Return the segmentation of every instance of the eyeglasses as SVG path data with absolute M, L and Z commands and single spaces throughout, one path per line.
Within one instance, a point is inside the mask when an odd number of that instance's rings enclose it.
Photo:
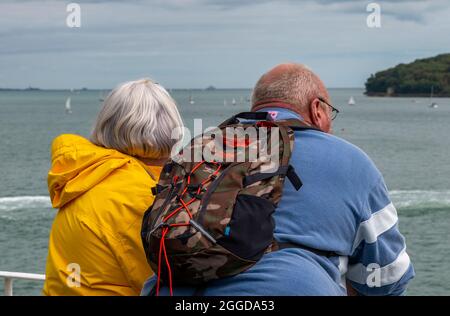
M 332 109 L 331 119 L 334 120 L 340 112 L 340 111 L 330 104 L 323 99 L 324 98 L 319 97 L 318 100 L 327 105 Z

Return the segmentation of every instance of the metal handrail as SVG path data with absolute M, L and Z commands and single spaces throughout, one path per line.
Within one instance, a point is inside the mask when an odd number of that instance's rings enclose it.
M 44 274 L 40 274 L 26 273 L 16 272 L 0 271 L 0 278 L 4 278 L 4 295 L 7 296 L 13 296 L 13 280 L 16 279 L 28 280 L 37 281 L 45 281 L 45 276 Z

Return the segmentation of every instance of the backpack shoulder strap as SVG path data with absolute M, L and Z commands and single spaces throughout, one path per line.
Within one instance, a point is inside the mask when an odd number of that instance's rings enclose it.
M 295 171 L 294 167 L 291 165 L 286 166 L 280 166 L 278 170 L 272 173 L 259 173 L 246 176 L 243 181 L 244 186 L 248 186 L 256 182 L 260 181 L 279 175 L 286 176 L 292 184 L 297 191 L 302 187 L 302 182 L 300 178 Z
M 221 124 L 217 127 L 222 128 L 228 125 L 235 124 L 239 122 L 239 118 L 246 120 L 265 121 L 271 121 L 272 119 L 269 113 L 267 112 L 242 112 L 238 114 L 237 114 L 221 123 Z

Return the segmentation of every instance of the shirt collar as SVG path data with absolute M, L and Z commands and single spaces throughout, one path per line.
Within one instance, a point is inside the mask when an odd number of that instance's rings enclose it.
M 274 106 L 275 107 L 269 107 L 258 110 L 257 112 L 269 112 L 274 120 L 276 120 L 297 119 L 304 120 L 302 116 L 299 114 L 291 110 Z

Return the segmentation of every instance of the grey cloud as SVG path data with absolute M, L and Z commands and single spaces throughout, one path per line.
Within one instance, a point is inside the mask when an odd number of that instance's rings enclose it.
M 258 6 L 270 3 L 282 3 L 295 6 L 304 5 L 306 1 L 311 4 L 316 4 L 333 11 L 338 11 L 342 13 L 355 14 L 366 14 L 365 8 L 368 3 L 373 2 L 379 3 L 382 7 L 382 12 L 386 15 L 401 21 L 413 21 L 419 23 L 424 23 L 429 14 L 445 8 L 449 8 L 450 4 L 448 0 L 435 0 L 431 1 L 419 0 L 377 0 L 373 1 L 351 0 L 251 0 L 133 0 L 129 3 L 154 5 L 163 6 L 172 9 L 181 9 L 190 6 L 207 6 L 214 7 L 225 10 L 233 10 L 248 6 Z M 107 3 L 112 1 L 102 0 L 84 0 L 79 3 Z
M 386 15 L 394 18 L 400 21 L 411 21 L 419 23 L 424 23 L 428 14 L 435 12 L 444 8 L 449 8 L 450 4 L 448 0 L 436 0 L 432 1 L 416 0 L 381 0 L 375 1 L 347 0 L 307 0 L 303 1 L 293 0 L 278 0 L 277 2 L 293 5 L 303 5 L 307 2 L 313 4 L 317 4 L 334 11 L 338 11 L 342 13 L 355 14 L 366 14 L 365 8 L 369 3 L 374 2 L 379 3 L 382 7 L 382 13 Z M 244 6 L 257 5 L 273 2 L 273 0 L 206 0 L 202 1 L 200 0 L 197 2 L 231 10 Z
M 25 84 L 47 87 L 66 87 L 70 85 L 107 86 L 123 80 L 148 74 L 173 87 L 202 87 L 213 84 L 219 87 L 248 87 L 263 70 L 279 62 L 290 60 L 306 63 L 314 69 L 332 86 L 361 86 L 367 75 L 376 70 L 420 57 L 430 56 L 450 49 L 448 42 L 442 40 L 450 31 L 450 26 L 446 19 L 450 8 L 448 0 L 418 1 L 375 1 L 382 4 L 383 26 L 380 30 L 369 30 L 365 24 L 367 0 L 345 0 L 341 1 L 323 0 L 263 0 L 259 1 L 227 0 L 70 0 L 82 4 L 83 26 L 76 30 L 65 27 L 65 4 L 70 1 L 0 0 L 0 12 L 6 2 L 11 11 L 0 19 L 0 68 L 5 79 L 0 80 L 0 86 L 19 86 Z M 27 83 L 23 83 L 23 78 L 35 78 Z M 64 73 L 72 73 L 69 80 Z

